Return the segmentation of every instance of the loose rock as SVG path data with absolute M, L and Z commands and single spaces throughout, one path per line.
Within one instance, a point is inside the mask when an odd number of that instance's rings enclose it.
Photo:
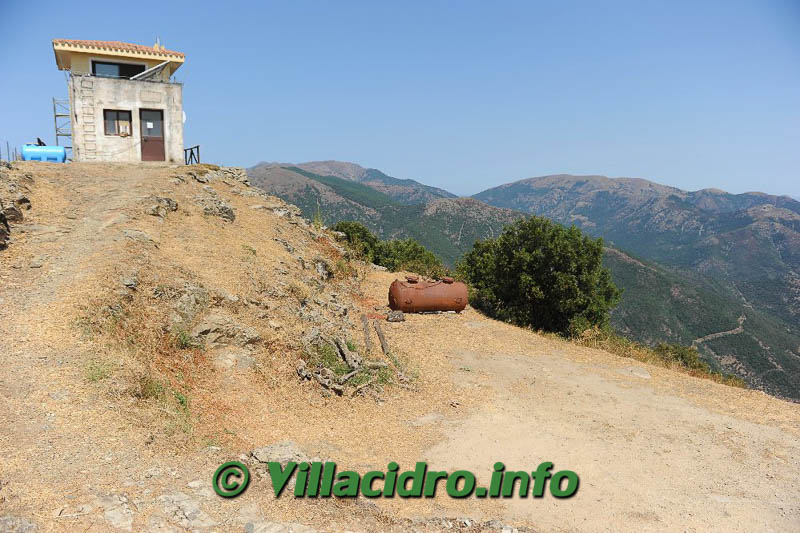
M 147 210 L 148 214 L 161 218 L 165 218 L 169 212 L 173 212 L 177 210 L 178 206 L 177 202 L 170 198 L 154 196 L 153 199 L 156 203 Z
M 171 319 L 173 323 L 178 323 L 182 322 L 187 323 L 192 321 L 197 314 L 208 304 L 209 300 L 208 291 L 202 287 L 186 281 L 180 296 L 173 306 L 173 311 Z
M 199 501 L 181 492 L 172 493 L 163 495 L 158 498 L 162 503 L 166 514 L 169 520 L 187 529 L 210 528 L 218 525 L 209 515 L 202 510 Z
M 315 268 L 317 272 L 322 280 L 327 280 L 333 277 L 333 274 L 330 267 L 325 259 L 318 258 L 314 260 Z
M 32 533 L 38 530 L 38 526 L 24 518 L 10 515 L 0 516 L 0 531 L 11 533 Z
M 233 208 L 223 200 L 215 197 L 198 197 L 194 200 L 203 208 L 203 213 L 208 216 L 216 216 L 232 223 L 235 219 L 235 212 Z
M 99 505 L 104 508 L 104 517 L 112 527 L 128 531 L 132 530 L 134 515 L 133 511 L 129 506 L 127 496 L 116 494 L 110 494 L 99 499 Z
M 261 463 L 278 462 L 284 465 L 290 461 L 298 463 L 312 461 L 312 458 L 305 454 L 297 444 L 291 441 L 282 441 L 253 450 L 251 453 L 252 458 Z
M 23 221 L 23 217 L 22 213 L 18 207 L 14 205 L 7 205 L 3 207 L 2 211 L 7 221 L 10 222 L 19 223 Z
M 241 325 L 228 316 L 220 313 L 213 313 L 204 319 L 192 331 L 192 336 L 211 347 L 228 345 L 243 346 L 257 343 L 261 340 L 259 334 L 255 329 L 248 326 Z
M 0 250 L 6 249 L 8 241 L 10 237 L 10 228 L 8 224 L 7 220 L 4 214 L 0 211 Z

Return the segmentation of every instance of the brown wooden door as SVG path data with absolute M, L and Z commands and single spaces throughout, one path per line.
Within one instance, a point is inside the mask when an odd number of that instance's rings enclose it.
M 159 110 L 140 110 L 141 138 L 141 155 L 142 161 L 165 161 L 165 149 L 163 119 L 163 111 Z

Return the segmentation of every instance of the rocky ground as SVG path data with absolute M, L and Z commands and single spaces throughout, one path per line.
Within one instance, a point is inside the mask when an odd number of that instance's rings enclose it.
M 545 337 L 486 319 L 469 308 L 462 314 L 408 315 L 400 322 L 384 321 L 387 287 L 396 276 L 347 259 L 334 236 L 300 218 L 294 208 L 249 186 L 238 168 L 20 163 L 0 170 L 0 198 L 8 223 L 8 246 L 0 256 L 0 530 L 19 531 L 286 531 L 529 530 L 554 531 L 662 530 L 789 531 L 800 522 L 800 415 L 796 406 L 756 392 L 732 388 Z M 528 471 L 546 459 L 581 475 L 581 490 L 571 499 L 456 500 L 440 494 L 436 499 L 310 500 L 273 496 L 264 461 L 321 458 L 360 472 L 428 460 L 435 469 L 472 469 L 484 484 L 495 460 Z M 239 458 L 251 466 L 252 484 L 238 499 L 222 500 L 211 489 L 211 475 L 222 462 Z M 337 372 L 326 361 L 323 346 L 336 346 Z M 392 354 L 385 356 L 373 324 L 377 320 Z

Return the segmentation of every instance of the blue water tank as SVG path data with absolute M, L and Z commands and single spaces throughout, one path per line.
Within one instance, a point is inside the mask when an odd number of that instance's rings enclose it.
M 58 162 L 63 163 L 66 159 L 66 151 L 64 147 L 60 146 L 41 146 L 33 144 L 24 144 L 21 149 L 23 161 L 35 161 Z

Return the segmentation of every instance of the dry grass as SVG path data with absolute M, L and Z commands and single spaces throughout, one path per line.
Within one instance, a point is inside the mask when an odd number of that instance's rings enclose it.
M 139 402 L 138 409 L 154 410 L 162 414 L 163 421 L 162 430 L 166 436 L 191 437 L 193 430 L 192 426 L 191 399 L 192 391 L 202 373 L 209 371 L 204 351 L 191 337 L 185 327 L 168 328 L 167 310 L 158 294 L 165 290 L 163 286 L 158 288 L 148 280 L 141 280 L 138 289 L 119 299 L 108 296 L 99 296 L 85 307 L 85 313 L 78 321 L 83 335 L 87 334 L 101 346 L 104 360 L 91 362 L 87 368 L 87 380 L 91 382 L 108 381 L 102 385 L 110 397 L 129 397 Z M 116 360 L 115 366 L 108 362 L 112 357 Z
M 581 346 L 602 350 L 612 354 L 659 366 L 684 373 L 692 376 L 711 380 L 718 383 L 741 388 L 746 388 L 746 383 L 738 377 L 700 368 L 691 368 L 680 362 L 667 357 L 656 350 L 640 343 L 625 338 L 613 333 L 596 328 L 586 330 L 580 337 L 566 339 L 558 335 L 546 333 L 539 333 L 544 335 L 563 339 Z

